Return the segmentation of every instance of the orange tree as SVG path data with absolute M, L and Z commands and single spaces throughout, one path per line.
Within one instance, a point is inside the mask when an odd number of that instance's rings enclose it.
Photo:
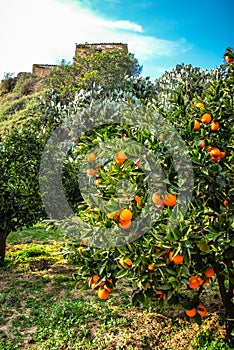
M 146 103 L 145 114 L 148 118 L 156 111 L 171 124 L 186 143 L 193 169 L 194 184 L 191 199 L 186 212 L 172 231 L 168 229 L 168 223 L 171 219 L 173 210 L 178 210 L 181 200 L 178 194 L 182 180 L 178 175 L 180 170 L 174 163 L 167 144 L 170 137 L 166 127 L 164 133 L 156 135 L 150 130 L 140 128 L 139 117 L 133 125 L 128 123 L 103 125 L 93 129 L 80 137 L 73 150 L 74 163 L 79 164 L 85 158 L 88 165 L 81 170 L 86 171 L 92 185 L 89 189 L 112 204 L 107 211 L 101 209 L 98 201 L 92 205 L 86 199 L 78 205 L 77 216 L 83 220 L 78 222 L 80 226 L 79 238 L 76 239 L 77 227 L 68 229 L 67 222 L 63 223 L 63 227 L 67 229 L 69 240 L 67 247 L 67 255 L 78 267 L 77 278 L 84 288 L 92 288 L 102 300 L 106 300 L 119 279 L 126 278 L 133 283 L 133 303 L 140 303 L 149 298 L 160 304 L 180 303 L 184 308 L 186 317 L 199 323 L 209 310 L 200 302 L 200 296 L 204 288 L 210 288 L 217 280 L 225 311 L 227 339 L 232 339 L 234 312 L 233 304 L 234 276 L 233 256 L 234 249 L 233 200 L 234 196 L 233 181 L 234 148 L 233 141 L 233 106 L 234 68 L 231 62 L 226 67 L 221 78 L 210 82 L 210 86 L 199 95 L 195 92 L 188 97 L 184 95 L 182 90 L 175 91 L 168 110 L 152 99 Z M 156 190 L 152 193 L 149 182 L 150 171 L 146 174 L 141 167 L 146 158 L 138 156 L 137 149 L 133 156 L 125 143 L 130 139 L 145 146 L 157 159 L 163 172 L 156 178 L 159 184 Z M 120 241 L 116 240 L 115 246 L 105 247 L 89 244 L 90 232 L 88 224 L 94 227 L 111 228 L 114 236 L 116 227 L 120 229 Z M 139 236 L 134 224 L 149 200 L 159 214 L 158 220 L 151 226 L 145 227 L 144 234 Z M 117 146 L 111 159 L 104 159 L 101 165 L 96 163 L 97 158 L 105 157 L 104 143 L 111 139 Z M 115 205 L 114 199 L 119 196 L 124 199 L 122 205 Z M 132 238 L 125 244 L 121 244 L 125 237 Z M 99 151 L 93 147 L 101 144 Z M 134 103 L 131 99 L 127 98 L 128 103 Z
M 59 123 L 62 117 L 60 112 L 61 108 L 61 102 L 56 94 L 49 94 L 44 96 L 45 101 L 38 106 L 38 113 L 37 118 L 27 124 L 19 130 L 15 128 L 9 131 L 2 140 L 0 137 L 0 266 L 4 263 L 6 248 L 6 241 L 8 236 L 12 231 L 16 231 L 24 227 L 28 227 L 36 223 L 40 220 L 48 217 L 44 207 L 39 189 L 39 178 L 38 174 L 40 166 L 40 159 L 47 140 L 51 132 Z M 67 194 L 73 202 L 79 201 L 79 188 L 75 186 L 74 178 L 71 177 L 67 178 L 67 172 L 70 172 L 68 167 L 64 169 L 65 180 L 64 185 L 67 190 Z M 73 190 L 71 192 L 71 181 Z

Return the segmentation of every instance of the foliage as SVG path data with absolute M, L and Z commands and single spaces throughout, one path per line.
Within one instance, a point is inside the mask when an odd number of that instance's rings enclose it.
M 32 73 L 22 72 L 23 73 L 19 73 L 17 76 L 16 84 L 13 91 L 16 95 L 20 97 L 22 96 L 26 96 L 42 90 L 42 84 L 40 87 L 39 83 L 43 84 L 42 83 L 41 78 L 35 77 Z
M 52 71 L 47 80 L 48 87 L 55 89 L 63 96 L 66 98 L 74 97 L 74 92 L 81 90 L 79 89 L 92 90 L 94 85 L 99 85 L 106 90 L 118 88 L 118 87 L 122 86 L 125 76 L 131 75 L 134 69 L 137 70 L 137 75 L 139 71 L 136 59 L 129 54 L 124 53 L 119 50 L 112 50 L 110 51 L 105 51 L 101 53 L 97 51 L 93 52 L 83 57 L 79 57 L 72 65 L 63 65 L 57 70 Z
M 0 138 L 4 139 L 13 129 L 20 130 L 24 126 L 28 125 L 34 121 L 40 119 L 40 111 L 39 107 L 40 99 L 38 94 L 32 94 L 32 95 L 20 97 L 21 98 L 15 98 L 9 101 L 8 99 L 0 101 L 0 124 L 1 122 Z
M 92 276 L 99 275 L 96 290 L 103 281 L 109 289 L 114 287 L 116 280 L 125 277 L 131 280 L 136 289 L 133 295 L 133 303 L 139 303 L 150 297 L 162 304 L 181 303 L 185 309 L 195 309 L 195 316 L 190 319 L 199 323 L 203 320 L 199 308 L 201 291 L 217 278 L 226 314 L 227 336 L 230 338 L 233 327 L 233 290 L 234 286 L 233 247 L 234 238 L 233 221 L 233 202 L 234 197 L 233 186 L 233 105 L 234 71 L 232 65 L 220 70 L 218 79 L 213 79 L 209 87 L 201 91 L 201 95 L 198 94 L 199 89 L 194 92 L 189 91 L 189 99 L 183 89 L 174 91 L 170 110 L 164 109 L 160 106 L 158 110 L 176 129 L 188 146 L 194 174 L 194 186 L 192 199 L 186 214 L 177 227 L 171 232 L 166 229 L 167 223 L 172 213 L 172 208 L 166 205 L 157 223 L 142 236 L 131 243 L 116 248 L 100 249 L 90 246 L 84 233 L 81 242 L 69 245 L 68 254 L 79 267 L 78 279 L 87 289 L 93 285 Z M 145 145 L 156 154 L 165 175 L 164 185 L 166 185 L 166 191 L 176 195 L 180 187 L 179 178 L 169 153 L 152 131 L 137 131 L 141 123 L 136 119 L 135 125 L 108 126 L 96 129 L 80 139 L 74 151 L 79 164 L 79 157 L 92 151 L 93 146 L 114 138 L 124 151 L 124 140 L 133 139 Z M 143 176 L 139 167 L 133 162 L 127 159 L 121 166 L 113 160 L 98 168 L 93 181 L 98 180 L 96 185 L 99 195 L 107 200 L 117 196 L 116 186 L 121 177 L 134 184 L 141 201 L 140 207 L 129 189 L 128 198 L 129 202 L 128 206 L 135 220 L 146 205 L 146 194 L 148 190 L 142 181 Z M 98 208 L 93 208 L 87 203 L 78 205 L 78 216 L 86 222 L 102 227 L 118 227 L 120 223 L 118 216 L 113 219 L 118 210 L 113 210 L 114 215 L 109 217 Z M 202 123 L 198 131 L 193 130 L 194 120 L 201 120 L 204 113 L 212 115 L 212 121 L 219 122 L 219 130 L 212 131 L 210 123 Z M 218 148 L 223 154 L 222 159 L 210 156 L 210 147 Z M 153 100 L 148 102 L 146 112 L 150 114 L 157 106 Z M 209 278 L 204 274 L 207 267 L 213 267 L 216 276 Z M 129 230 L 123 229 L 123 236 L 134 235 L 130 226 Z M 198 278 L 199 283 L 194 288 L 191 283 L 191 277 Z M 172 255 L 180 256 L 180 263 L 174 263 Z M 130 266 L 119 262 L 124 259 L 130 259 Z M 187 290 L 187 296 L 181 295 L 181 290 Z M 200 144 L 203 139 L 206 145 L 201 149 Z M 162 137 L 168 142 L 169 134 Z
M 4 76 L 4 78 L 1 82 L 0 87 L 0 95 L 3 95 L 7 93 L 12 92 L 16 84 L 16 79 L 13 77 L 11 76 L 14 74 L 10 73 L 6 73 Z
M 5 256 L 5 249 L 6 239 L 9 233 L 24 226 L 30 226 L 38 221 L 40 218 L 45 217 L 45 213 L 39 192 L 38 177 L 40 155 L 43 148 L 42 138 L 35 137 L 34 130 L 25 129 L 20 132 L 15 130 L 11 135 L 7 137 L 5 141 L 0 144 L 0 184 L 1 188 L 0 199 L 0 247 L 0 260 L 3 261 Z
M 173 99 L 173 91 L 178 90 L 183 92 L 183 96 L 187 99 L 193 98 L 195 93 L 201 96 L 203 91 L 209 87 L 211 80 L 218 80 L 222 77 L 222 72 L 225 70 L 226 66 L 222 66 L 218 68 L 211 70 L 204 70 L 200 68 L 191 66 L 191 64 L 187 65 L 182 64 L 178 64 L 169 72 L 165 72 L 160 78 L 156 79 L 155 84 L 157 92 L 157 99 L 162 105 L 164 107 L 168 109 L 170 105 L 170 99 Z

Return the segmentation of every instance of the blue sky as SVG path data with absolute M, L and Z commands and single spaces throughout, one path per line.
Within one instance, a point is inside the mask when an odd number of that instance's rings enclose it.
M 191 64 L 208 70 L 221 64 L 223 52 L 228 45 L 234 47 L 233 22 L 234 0 L 205 0 L 187 1 L 161 0 L 149 1 L 137 0 L 133 1 L 125 0 L 0 0 L 0 43 L 1 47 L 0 64 L 0 78 L 7 72 L 16 73 L 23 71 L 31 71 L 33 63 L 44 63 L 53 64 L 63 59 L 72 61 L 75 49 L 75 43 L 94 42 L 123 42 L 128 44 L 130 52 L 134 53 L 136 57 L 143 66 L 142 76 L 150 76 L 152 80 L 170 70 L 178 63 Z

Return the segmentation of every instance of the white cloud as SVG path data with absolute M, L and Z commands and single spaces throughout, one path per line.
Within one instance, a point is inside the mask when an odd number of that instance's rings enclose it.
M 122 20 L 117 20 L 119 21 L 111 22 L 107 22 L 107 24 L 109 28 L 113 28 L 127 30 L 139 32 L 141 32 L 143 31 L 142 26 L 131 22 Z
M 4 72 L 12 72 L 17 73 L 21 71 L 31 71 L 33 63 L 44 63 L 53 64 L 64 58 L 69 61 L 72 61 L 75 50 L 75 43 L 94 42 L 119 42 L 128 43 L 130 52 L 134 53 L 139 60 L 141 64 L 165 56 L 173 55 L 186 49 L 187 45 L 183 40 L 179 41 L 170 41 L 158 39 L 144 34 L 144 30 L 140 24 L 124 20 L 113 21 L 100 17 L 78 3 L 71 0 L 1 0 L 0 5 L 0 43 L 1 47 L 0 64 L 0 80 L 3 76 Z

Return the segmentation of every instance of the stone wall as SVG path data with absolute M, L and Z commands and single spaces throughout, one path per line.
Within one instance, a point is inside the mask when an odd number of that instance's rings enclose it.
M 97 50 L 101 52 L 109 50 L 113 50 L 118 49 L 126 53 L 128 53 L 128 46 L 127 44 L 117 43 L 96 43 L 88 44 L 90 43 L 87 43 L 83 44 L 76 44 L 75 54 L 75 58 L 77 58 L 81 56 L 85 56 L 88 53 L 93 50 Z
M 56 65 L 42 64 L 33 64 L 32 73 L 36 76 L 42 78 L 46 77 L 50 74 L 51 70 L 57 69 L 60 66 Z
M 76 44 L 75 53 L 75 61 L 76 59 L 77 61 L 78 57 L 89 55 L 91 50 L 97 50 L 101 52 L 109 50 L 113 50 L 118 49 L 126 53 L 128 53 L 128 46 L 127 44 L 117 43 L 96 43 L 88 44 L 90 43 L 86 43 L 84 44 Z M 58 69 L 60 65 L 40 64 L 33 64 L 32 71 L 33 74 L 38 77 L 43 78 L 47 77 L 50 74 L 51 70 Z

